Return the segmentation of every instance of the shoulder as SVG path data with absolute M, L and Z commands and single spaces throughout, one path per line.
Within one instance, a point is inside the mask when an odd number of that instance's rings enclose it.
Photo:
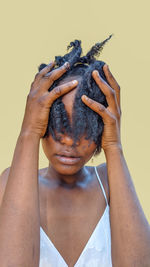
M 5 190 L 7 184 L 10 168 L 9 166 L 8 168 L 7 168 L 1 173 L 0 178 L 0 206 L 1 204 Z
M 107 167 L 106 163 L 103 163 L 99 165 L 97 167 L 96 165 L 97 171 L 101 179 L 101 181 L 105 190 L 108 202 L 109 204 L 110 199 L 109 194 L 110 196 L 109 191 L 109 185 L 108 180 Z
M 6 168 L 0 175 L 0 206 L 2 202 L 2 201 L 5 191 L 9 175 L 10 169 L 10 167 Z M 47 169 L 48 168 L 44 168 L 39 170 L 39 178 L 41 174 L 42 177 L 43 176 Z

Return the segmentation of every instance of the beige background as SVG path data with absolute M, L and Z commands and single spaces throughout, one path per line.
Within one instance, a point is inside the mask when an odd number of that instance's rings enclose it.
M 150 45 L 149 27 L 150 23 L 149 14 L 150 7 L 149 0 L 145 1 L 128 0 L 124 1 L 118 0 L 114 1 L 86 0 L 78 0 L 74 1 L 70 0 L 49 1 L 27 0 L 25 1 L 17 0 L 11 1 L 1 1 L 0 14 L 1 35 L 0 50 L 1 69 L 0 88 L 0 123 L 1 127 L 0 150 L 0 171 L 10 166 L 16 142 L 20 129 L 23 117 L 26 98 L 32 82 L 37 71 L 37 66 L 43 62 L 47 63 L 51 60 L 53 60 L 55 55 L 62 55 L 66 52 L 66 48 L 70 41 L 77 39 L 82 40 L 83 52 L 86 53 L 94 43 L 101 41 L 114 32 L 114 36 L 105 47 L 100 58 L 108 63 L 114 75 L 121 86 L 122 102 L 122 140 L 125 156 L 142 206 L 147 218 L 150 222 L 150 165 L 149 161 L 150 137 L 150 117 L 149 107 L 150 98 L 149 77 L 150 55 L 149 51 Z M 47 161 L 41 149 L 40 156 L 40 167 L 47 167 Z M 92 163 L 95 165 L 105 161 L 104 155 L 102 154 Z

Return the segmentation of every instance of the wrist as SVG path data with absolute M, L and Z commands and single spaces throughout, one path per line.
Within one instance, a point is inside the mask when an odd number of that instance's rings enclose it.
M 118 152 L 122 154 L 123 154 L 123 151 L 122 144 L 120 143 L 116 144 L 112 144 L 107 146 L 108 147 L 103 148 L 104 152 L 105 155 L 113 153 L 113 155 L 116 151 L 118 154 Z
M 30 140 L 37 142 L 40 142 L 40 135 L 33 132 L 32 131 L 24 130 L 25 131 L 21 131 L 19 135 L 19 138 L 23 139 Z

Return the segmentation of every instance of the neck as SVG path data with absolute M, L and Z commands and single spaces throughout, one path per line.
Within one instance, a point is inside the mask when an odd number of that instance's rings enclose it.
M 71 175 L 67 175 L 61 174 L 54 169 L 53 166 L 49 165 L 46 176 L 50 179 L 52 179 L 56 181 L 60 186 L 68 188 L 72 188 L 83 185 L 81 186 L 83 187 L 87 182 L 87 178 L 89 181 L 89 174 L 87 168 L 85 166 L 76 173 Z

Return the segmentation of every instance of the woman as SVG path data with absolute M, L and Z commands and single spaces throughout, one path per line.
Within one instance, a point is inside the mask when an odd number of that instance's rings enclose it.
M 28 97 L 23 122 L 16 146 L 11 166 L 2 173 L 1 177 L 0 241 L 0 261 L 2 267 L 11 266 L 20 267 L 65 267 L 80 266 L 108 267 L 112 266 L 119 267 L 146 267 L 150 266 L 150 228 L 136 194 L 126 163 L 120 138 L 120 88 L 105 62 L 95 60 L 109 38 L 93 46 L 86 56 L 81 57 L 81 42 L 76 40 L 70 44 L 69 48 L 73 46 L 72 51 L 63 57 L 55 57 L 55 62 L 51 62 L 49 65 L 41 64 L 33 82 Z M 106 158 L 106 163 L 93 167 L 85 165 L 94 154 L 99 154 L 103 148 Z M 38 170 L 39 147 L 40 139 L 49 162 L 49 167 Z

